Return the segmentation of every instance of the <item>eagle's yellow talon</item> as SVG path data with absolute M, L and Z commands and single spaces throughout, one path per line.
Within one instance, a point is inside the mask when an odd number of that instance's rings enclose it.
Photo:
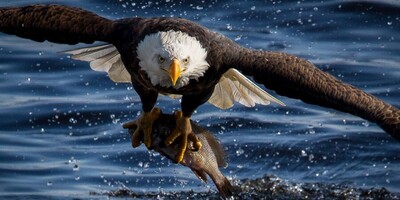
M 176 162 L 179 163 L 182 161 L 187 147 L 188 139 L 187 135 L 183 134 L 182 135 L 182 139 L 179 145 L 178 151 L 176 156 L 175 159 Z
M 148 127 L 147 129 L 147 127 L 143 129 L 143 142 L 147 148 L 150 148 L 152 143 L 151 141 L 152 133 L 152 124 L 149 129 Z
M 143 137 L 142 132 L 137 132 L 135 131 L 132 136 L 131 143 L 132 141 L 132 147 L 135 148 L 139 146 L 140 146 L 141 139 L 142 135 Z
M 174 113 L 173 113 L 176 119 L 182 118 L 183 116 L 183 112 L 181 111 L 174 111 Z
M 191 141 L 193 146 L 191 148 L 192 151 L 198 151 L 202 146 L 201 142 L 200 141 L 197 136 L 193 133 L 192 133 L 188 135 L 188 141 Z
M 164 143 L 168 146 L 172 144 L 179 136 L 181 139 L 179 142 L 179 144 L 177 152 L 178 152 L 175 158 L 175 161 L 179 163 L 182 161 L 186 150 L 188 147 L 188 141 L 192 141 L 194 150 L 199 150 L 202 146 L 200 141 L 197 137 L 192 131 L 192 128 L 190 122 L 190 118 L 188 117 L 183 116 L 183 115 L 182 111 L 177 111 L 174 113 L 176 120 L 176 126 L 172 132 L 167 138 Z
M 167 138 L 165 141 L 165 145 L 169 146 L 170 145 L 182 134 L 177 127 L 172 131 L 172 132 Z
M 145 112 L 137 119 L 123 124 L 123 128 L 136 128 L 132 136 L 132 145 L 134 148 L 139 146 L 143 137 L 143 143 L 147 146 L 145 147 L 150 148 L 152 144 L 151 140 L 152 134 L 152 128 L 154 121 L 158 119 L 162 111 L 158 108 L 154 108 L 149 112 Z

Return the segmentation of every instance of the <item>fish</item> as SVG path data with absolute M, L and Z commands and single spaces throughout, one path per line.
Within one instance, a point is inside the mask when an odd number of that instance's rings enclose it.
M 202 145 L 200 149 L 189 139 L 186 151 L 185 151 L 183 160 L 179 164 L 190 168 L 199 179 L 207 183 L 207 175 L 212 179 L 221 197 L 226 198 L 234 195 L 236 188 L 233 187 L 230 182 L 222 173 L 219 168 L 227 167 L 227 157 L 222 146 L 212 133 L 200 126 L 191 120 L 192 129 L 193 133 L 200 141 Z M 168 158 L 176 164 L 175 157 L 178 152 L 178 148 L 180 143 L 179 138 L 172 144 L 167 147 L 164 142 L 174 129 L 176 118 L 175 120 L 175 115 L 161 113 L 158 119 L 153 123 L 152 136 L 152 144 L 149 149 L 153 150 Z M 136 128 L 135 126 L 129 129 L 129 132 L 131 136 Z M 143 138 L 140 139 L 143 143 Z

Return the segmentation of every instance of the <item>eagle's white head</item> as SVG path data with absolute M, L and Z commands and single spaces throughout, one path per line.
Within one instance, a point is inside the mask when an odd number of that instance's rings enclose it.
M 209 65 L 206 60 L 207 52 L 196 38 L 192 37 L 187 34 L 180 31 L 175 31 L 171 30 L 164 32 L 160 32 L 148 35 L 140 42 L 137 48 L 138 59 L 140 60 L 139 64 L 141 69 L 145 71 L 154 86 L 159 85 L 164 87 L 168 87 L 172 86 L 176 89 L 187 85 L 191 79 L 197 80 L 202 76 L 209 67 Z

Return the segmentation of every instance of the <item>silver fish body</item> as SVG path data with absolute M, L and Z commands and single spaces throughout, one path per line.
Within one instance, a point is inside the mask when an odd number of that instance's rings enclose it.
M 218 190 L 220 195 L 225 198 L 233 195 L 234 189 L 227 178 L 223 175 L 219 169 L 219 167 L 226 167 L 227 165 L 225 153 L 222 146 L 214 136 L 209 132 L 192 121 L 191 120 L 192 129 L 195 134 L 202 143 L 202 147 L 198 150 L 194 150 L 193 142 L 188 141 L 188 146 L 181 164 L 190 168 L 198 178 L 207 183 L 207 175 L 212 179 Z M 151 148 L 173 161 L 178 152 L 177 150 L 180 143 L 179 139 L 167 147 L 164 143 L 167 136 L 170 135 L 175 125 L 175 120 L 174 115 L 161 114 L 159 118 L 153 123 L 152 142 L 152 146 Z

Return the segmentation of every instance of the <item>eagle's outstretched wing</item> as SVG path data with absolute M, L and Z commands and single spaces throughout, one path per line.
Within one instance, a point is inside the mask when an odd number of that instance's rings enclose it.
M 13 8 L 0 8 L 0 31 L 6 33 L 11 34 L 41 42 L 46 40 L 57 43 L 74 44 L 82 42 L 83 43 L 92 43 L 96 41 L 101 41 L 110 42 L 112 38 L 112 29 L 113 31 L 112 21 L 99 16 L 95 14 L 82 9 L 57 5 L 34 5 L 30 6 Z
M 240 47 L 234 44 L 230 41 L 225 41 L 231 45 L 226 45 L 224 60 L 225 64 L 229 66 L 233 66 L 244 74 L 252 76 L 255 81 L 265 85 L 265 87 L 276 91 L 278 94 L 298 99 L 308 103 L 331 108 L 352 114 L 376 123 L 383 129 L 395 138 L 400 140 L 400 110 L 392 105 L 388 104 L 377 98 L 351 85 L 342 82 L 331 75 L 322 71 L 306 60 L 284 53 L 252 50 Z
M 248 107 L 252 107 L 258 104 L 267 105 L 271 102 L 274 102 L 285 107 L 285 104 L 272 96 L 248 79 L 236 70 L 231 68 L 223 74 L 221 78 L 215 87 L 214 91 L 208 102 L 221 109 L 226 109 L 230 108 L 237 102 Z M 100 46 L 88 47 L 65 51 L 62 53 L 72 54 L 73 59 L 90 62 L 91 68 L 96 71 L 107 72 L 110 79 L 115 82 L 124 82 L 128 83 L 131 82 L 131 77 L 129 73 L 126 69 L 116 48 L 110 44 Z M 165 94 L 172 98 L 179 98 L 183 95 L 169 94 Z

